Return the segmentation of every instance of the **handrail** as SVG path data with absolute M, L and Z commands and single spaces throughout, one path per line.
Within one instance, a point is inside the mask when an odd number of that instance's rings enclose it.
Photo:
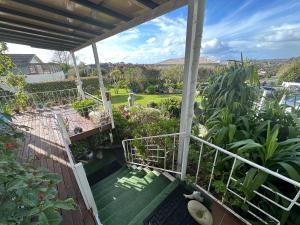
M 191 138 L 204 143 L 205 144 L 218 150 L 219 151 L 231 156 L 254 167 L 262 171 L 272 175 L 289 183 L 295 186 L 300 188 L 300 183 L 296 181 L 282 175 L 267 168 L 255 163 L 244 158 L 238 155 L 228 151 L 222 148 L 204 140 L 195 136 L 191 135 Z

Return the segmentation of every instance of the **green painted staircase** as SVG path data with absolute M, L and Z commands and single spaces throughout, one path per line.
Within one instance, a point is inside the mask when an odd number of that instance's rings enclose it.
M 171 181 L 162 174 L 147 169 L 135 168 L 124 166 L 112 174 L 96 183 L 91 187 L 93 194 L 99 213 L 102 224 L 107 225 L 142 225 L 145 218 L 166 198 L 179 184 L 178 180 Z

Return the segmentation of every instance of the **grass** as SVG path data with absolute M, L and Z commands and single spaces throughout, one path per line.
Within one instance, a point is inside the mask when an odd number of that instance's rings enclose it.
M 154 102 L 158 103 L 164 99 L 175 97 L 177 98 L 181 98 L 181 94 L 142 94 L 138 93 L 134 95 L 135 99 L 135 104 L 144 105 L 146 106 L 150 101 L 154 101 Z M 112 96 L 112 102 L 113 106 L 126 105 L 128 104 L 128 94 L 125 89 L 120 89 L 118 94 L 115 94 L 115 93 L 114 89 L 110 89 L 110 92 Z

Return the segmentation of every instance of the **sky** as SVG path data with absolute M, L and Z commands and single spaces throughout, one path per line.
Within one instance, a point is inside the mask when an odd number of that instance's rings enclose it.
M 255 59 L 287 58 L 300 56 L 300 0 L 206 0 L 206 6 L 201 55 L 218 60 L 237 59 L 242 51 L 246 58 Z M 97 43 L 100 62 L 152 63 L 156 63 L 167 59 L 184 57 L 185 41 L 187 17 L 187 7 L 183 7 L 174 11 Z M 9 53 L 31 53 L 36 54 L 45 62 L 51 61 L 53 53 L 52 51 L 33 48 L 27 46 L 12 44 L 8 44 Z M 87 47 L 75 53 L 78 60 L 87 64 L 95 63 L 91 47 Z

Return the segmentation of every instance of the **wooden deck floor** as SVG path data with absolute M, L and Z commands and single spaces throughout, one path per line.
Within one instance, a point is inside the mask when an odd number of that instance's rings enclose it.
M 53 114 L 49 112 L 39 113 L 32 113 L 28 112 L 15 117 L 14 122 L 18 124 L 27 126 L 29 130 L 25 131 L 25 140 L 22 149 L 19 153 L 20 161 L 26 161 L 30 159 L 34 159 L 33 162 L 34 166 L 48 168 L 49 171 L 54 172 L 60 175 L 63 181 L 57 185 L 58 195 L 59 199 L 73 198 L 77 205 L 76 210 L 69 211 L 63 210 L 61 212 L 63 218 L 62 225 L 94 225 L 95 223 L 91 214 L 86 208 L 78 186 L 71 168 L 70 167 L 67 155 L 60 139 L 58 128 L 57 128 Z

